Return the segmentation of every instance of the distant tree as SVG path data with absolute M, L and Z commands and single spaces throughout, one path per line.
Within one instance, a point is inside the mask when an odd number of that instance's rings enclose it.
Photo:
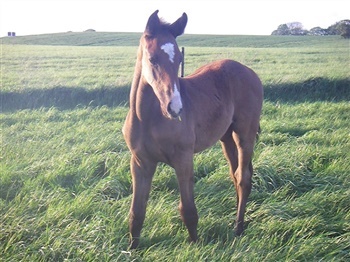
M 291 36 L 292 35 L 304 35 L 308 34 L 308 31 L 306 30 L 304 30 L 302 23 L 298 22 L 290 22 L 292 23 L 287 23 L 288 28 L 289 28 Z
M 303 26 L 301 22 L 291 22 L 286 24 L 290 30 L 301 29 L 303 28 Z
M 271 33 L 273 35 L 340 35 L 345 38 L 350 38 L 350 20 L 348 19 L 346 20 L 342 20 L 330 26 L 326 29 L 324 29 L 320 27 L 315 27 L 313 28 L 309 31 L 304 29 L 302 23 L 298 22 L 293 22 L 279 25 L 278 28 Z
M 350 20 L 341 20 L 330 26 L 327 29 L 329 35 L 341 35 L 345 37 L 346 37 L 347 33 L 346 32 L 348 29 L 350 22 Z
M 282 24 L 278 26 L 277 30 L 274 30 L 272 33 L 272 35 L 290 35 L 290 31 L 287 25 L 288 24 Z
M 339 34 L 338 30 L 338 26 L 339 22 L 336 22 L 336 23 L 328 27 L 327 30 L 329 35 L 337 35 Z
M 302 23 L 298 22 L 290 22 L 292 23 L 283 24 L 279 25 L 277 29 L 272 32 L 272 35 L 304 35 L 308 34 L 308 31 L 303 29 L 303 27 Z
M 310 28 L 309 35 L 316 35 L 320 36 L 327 35 L 328 33 L 327 29 L 324 29 L 320 27 L 315 27 L 311 29 Z
M 350 20 L 343 20 L 338 24 L 337 28 L 340 35 L 345 38 L 350 38 Z

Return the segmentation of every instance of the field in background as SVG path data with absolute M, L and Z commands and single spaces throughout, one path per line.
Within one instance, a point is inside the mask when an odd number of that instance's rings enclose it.
M 263 131 L 257 144 L 254 159 L 253 188 L 247 211 L 247 228 L 244 237 L 235 237 L 233 232 L 236 202 L 234 189 L 228 175 L 228 167 L 218 145 L 195 156 L 196 202 L 200 217 L 199 228 L 200 242 L 194 246 L 187 243 L 187 230 L 181 223 L 177 209 L 179 197 L 176 179 L 171 168 L 160 164 L 155 176 L 140 248 L 136 251 L 127 252 L 128 234 L 127 215 L 131 199 L 130 156 L 121 134 L 121 129 L 127 110 L 129 87 L 131 83 L 139 34 L 85 33 L 62 34 L 7 38 L 2 38 L 2 83 L 0 95 L 1 105 L 0 243 L 1 261 L 124 261 L 282 261 L 346 261 L 350 259 L 350 182 L 350 138 L 349 129 L 350 103 L 349 41 L 336 37 L 220 36 L 184 36 L 179 38 L 179 45 L 186 47 L 186 75 L 205 63 L 222 58 L 230 58 L 246 64 L 258 73 L 265 87 L 265 98 L 261 125 Z
M 251 36 L 247 35 L 243 36 L 217 35 L 194 35 L 186 34 L 178 38 L 178 44 L 186 46 L 211 47 L 255 47 L 259 48 L 266 47 L 295 47 L 299 46 L 308 47 L 331 47 L 335 48 L 339 47 L 343 47 L 346 40 L 340 41 L 340 36 L 326 36 L 322 37 L 308 36 Z M 10 45 L 14 44 L 19 45 L 42 45 L 65 46 L 138 46 L 141 33 L 121 33 L 99 32 L 68 32 L 66 33 L 47 34 L 28 36 L 6 37 L 0 38 L 3 44 Z

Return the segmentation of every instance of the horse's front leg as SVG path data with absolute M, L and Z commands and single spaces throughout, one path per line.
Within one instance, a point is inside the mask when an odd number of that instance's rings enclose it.
M 197 232 L 198 216 L 197 211 L 194 200 L 194 184 L 193 161 L 193 154 L 188 154 L 186 158 L 186 154 L 182 154 L 181 160 L 178 160 L 174 165 L 178 181 L 180 192 L 180 203 L 179 208 L 182 220 L 186 226 L 188 230 L 191 242 L 197 242 Z
M 133 188 L 133 194 L 129 217 L 129 227 L 131 236 L 130 243 L 130 248 L 135 249 L 138 245 L 142 227 L 145 218 L 146 208 L 152 181 L 156 166 L 156 163 L 152 163 L 147 161 L 142 161 L 138 159 L 134 156 L 132 156 L 130 165 L 131 169 Z

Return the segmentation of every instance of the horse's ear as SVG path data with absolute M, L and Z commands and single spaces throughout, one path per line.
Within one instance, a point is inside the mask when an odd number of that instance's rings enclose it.
M 186 26 L 187 24 L 188 18 L 186 13 L 182 13 L 184 14 L 177 20 L 172 24 L 170 26 L 170 31 L 175 38 L 178 36 L 183 34 Z
M 156 10 L 149 18 L 146 26 L 145 33 L 149 34 L 150 35 L 154 35 L 157 30 L 158 29 L 160 25 L 160 21 L 158 15 L 159 10 Z

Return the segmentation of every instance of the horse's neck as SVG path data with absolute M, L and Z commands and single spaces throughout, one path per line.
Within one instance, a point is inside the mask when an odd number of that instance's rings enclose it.
M 157 105 L 158 101 L 152 89 L 148 85 L 143 82 L 142 77 L 142 64 L 139 58 L 136 63 L 134 75 L 130 93 L 130 109 L 133 116 L 139 119 L 145 119 L 150 115 L 149 112 L 151 109 L 154 113 L 154 107 Z
M 142 69 L 141 65 L 141 61 L 138 60 L 136 63 L 135 68 L 134 75 L 131 87 L 130 96 L 130 109 L 135 112 L 136 112 L 137 100 L 137 93 L 139 86 L 139 85 L 141 78 L 141 73 Z

